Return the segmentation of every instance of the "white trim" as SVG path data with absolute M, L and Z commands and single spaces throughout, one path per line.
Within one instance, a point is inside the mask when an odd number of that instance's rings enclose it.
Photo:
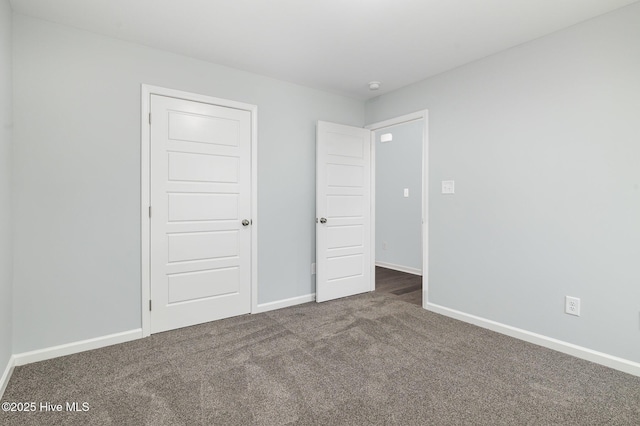
M 150 337 L 150 312 L 148 307 L 150 296 L 150 222 L 148 211 L 151 199 L 150 192 L 150 127 L 148 118 L 150 113 L 150 97 L 153 87 L 142 84 L 141 89 L 141 156 L 140 163 L 141 173 L 140 177 L 141 187 L 140 215 L 141 234 L 141 321 L 143 337 Z
M 316 294 L 312 293 L 307 295 L 294 297 L 282 300 L 260 304 L 256 306 L 256 309 L 252 310 L 252 314 L 256 314 L 271 311 L 288 307 L 306 303 L 316 301 Z
M 142 329 L 136 329 L 128 331 L 70 343 L 51 347 L 13 355 L 16 367 L 32 363 L 95 349 L 122 343 L 142 338 L 143 334 Z
M 423 110 L 415 112 L 378 122 L 365 126 L 365 128 L 370 130 L 375 131 L 385 128 L 391 127 L 418 120 L 425 119 L 427 116 L 427 110 Z
M 429 257 L 429 181 L 429 119 L 428 110 L 423 110 L 423 148 L 422 165 L 423 201 L 422 211 L 423 213 L 422 220 L 423 230 L 422 253 L 422 269 L 423 307 L 426 307 L 428 303 Z
M 371 283 L 370 284 L 370 290 L 371 292 L 375 291 L 376 276 L 375 263 L 375 256 L 376 248 L 375 244 L 376 238 L 376 161 L 376 154 L 375 131 L 370 129 L 370 201 L 370 243 L 371 247 L 370 276 Z
M 251 234 L 251 309 L 252 314 L 258 306 L 258 228 L 259 224 L 258 217 L 258 179 L 257 175 L 258 167 L 258 130 L 257 105 L 248 105 L 251 109 L 251 177 L 251 213 L 252 217 Z
M 12 374 L 15 364 L 15 356 L 11 355 L 8 360 L 7 365 L 0 379 L 0 401 L 3 396 L 8 384 Z
M 422 276 L 422 271 L 419 269 L 406 266 L 399 265 L 385 262 L 376 261 L 375 266 L 393 270 L 407 273 L 415 275 Z
M 636 376 L 640 376 L 640 363 L 593 350 L 570 343 L 549 337 L 480 317 L 431 303 L 427 303 L 426 309 L 433 312 L 507 335 L 522 340 L 576 357 L 615 369 Z
M 150 219 L 148 215 L 148 208 L 150 204 L 150 127 L 148 118 L 150 111 L 150 96 L 154 94 L 222 106 L 251 112 L 251 212 L 252 216 L 251 235 L 252 239 L 251 256 L 251 313 L 258 309 L 258 219 L 257 150 L 257 106 L 250 104 L 188 92 L 144 84 L 141 84 L 141 90 L 141 231 L 141 293 L 142 331 L 143 337 L 148 337 L 151 333 L 149 304 L 150 292 Z
M 375 138 L 374 131 L 419 120 L 423 120 L 423 144 L 422 167 L 422 269 L 421 273 L 422 277 L 422 305 L 426 310 L 428 303 L 428 274 L 429 264 L 428 259 L 429 237 L 428 204 L 429 196 L 429 131 L 428 109 L 415 112 L 365 126 L 365 128 L 372 131 L 372 178 L 372 210 L 375 215 Z M 372 240 L 372 266 L 375 262 L 375 225 L 373 225 Z M 372 276 L 372 291 L 375 290 L 375 272 Z

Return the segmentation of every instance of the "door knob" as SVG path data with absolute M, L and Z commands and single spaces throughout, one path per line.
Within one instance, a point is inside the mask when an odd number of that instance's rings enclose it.
M 323 217 L 321 218 L 320 219 L 320 223 L 325 224 L 327 221 L 327 219 Z
M 249 220 L 245 219 L 241 221 L 242 225 L 246 227 L 246 226 L 250 225 L 251 222 Z

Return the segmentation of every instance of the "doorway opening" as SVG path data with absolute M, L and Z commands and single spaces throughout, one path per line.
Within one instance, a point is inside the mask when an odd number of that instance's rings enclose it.
M 366 126 L 371 130 L 372 164 L 372 185 L 373 239 L 375 267 L 375 276 L 372 290 L 393 294 L 401 300 L 426 307 L 428 271 L 428 211 L 427 207 L 428 197 L 428 133 L 427 110 Z

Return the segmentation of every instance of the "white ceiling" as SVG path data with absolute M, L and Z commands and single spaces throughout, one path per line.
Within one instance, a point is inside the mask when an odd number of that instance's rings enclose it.
M 216 63 L 362 99 L 366 99 L 384 93 L 638 1 L 631 0 L 11 0 L 14 11 L 20 13 Z M 382 88 L 376 92 L 370 92 L 366 84 L 372 80 L 382 81 Z

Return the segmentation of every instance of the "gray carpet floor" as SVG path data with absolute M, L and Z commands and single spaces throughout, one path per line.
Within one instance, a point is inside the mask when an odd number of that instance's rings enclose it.
M 248 315 L 154 335 L 149 338 L 15 368 L 3 401 L 62 403 L 69 401 L 88 402 L 88 412 L 37 413 L 0 413 L 0 424 L 5 425 L 411 425 L 640 425 L 640 378 L 527 343 L 432 313 L 385 294 L 370 293 L 321 304 L 312 303 L 256 315 Z

